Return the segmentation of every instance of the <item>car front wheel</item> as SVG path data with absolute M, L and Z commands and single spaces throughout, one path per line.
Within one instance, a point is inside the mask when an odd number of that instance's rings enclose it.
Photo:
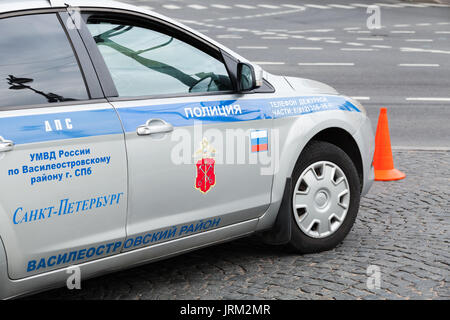
M 295 167 L 292 178 L 292 208 L 291 239 L 288 246 L 298 252 L 303 253 L 313 253 L 332 249 L 342 242 L 353 226 L 359 209 L 360 195 L 360 182 L 356 168 L 349 156 L 340 148 L 327 142 L 319 141 L 313 141 L 305 149 Z

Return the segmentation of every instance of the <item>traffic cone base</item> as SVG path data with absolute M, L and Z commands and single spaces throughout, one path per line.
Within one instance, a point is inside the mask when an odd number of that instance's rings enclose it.
M 404 173 L 394 168 L 395 169 L 385 170 L 375 170 L 375 180 L 378 181 L 391 181 L 404 179 L 406 176 Z

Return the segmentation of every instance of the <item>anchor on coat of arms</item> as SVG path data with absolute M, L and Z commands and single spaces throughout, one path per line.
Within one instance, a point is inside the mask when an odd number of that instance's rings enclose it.
M 196 165 L 197 171 L 196 181 L 195 188 L 203 193 L 207 193 L 215 184 L 216 180 L 215 173 L 215 162 L 214 158 L 216 151 L 215 149 L 211 147 L 207 139 L 204 137 L 201 143 L 201 147 L 195 154 L 195 158 L 201 157 L 201 159 L 197 161 Z

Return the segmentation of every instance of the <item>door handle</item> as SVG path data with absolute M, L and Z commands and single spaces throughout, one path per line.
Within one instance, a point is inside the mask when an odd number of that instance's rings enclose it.
M 172 125 L 168 123 L 161 119 L 150 119 L 144 124 L 146 125 L 142 125 L 137 128 L 137 133 L 139 136 L 156 134 L 159 133 L 168 133 L 173 131 L 174 129 Z
M 13 150 L 14 146 L 14 142 L 9 140 L 5 140 L 1 135 L 0 138 L 0 152 L 7 152 Z

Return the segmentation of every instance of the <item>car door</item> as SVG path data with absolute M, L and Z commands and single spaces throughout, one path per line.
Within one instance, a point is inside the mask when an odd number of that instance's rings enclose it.
M 127 183 L 126 154 L 122 126 L 114 109 L 102 96 L 102 91 L 87 53 L 76 30 L 68 30 L 63 26 L 68 18 L 67 14 L 51 12 L 41 14 L 0 17 L 0 123 L 0 232 L 7 254 L 9 275 L 13 280 L 114 254 L 120 252 L 125 236 L 127 197 Z
M 95 42 L 112 77 L 118 97 L 108 99 L 115 107 L 124 126 L 129 168 L 129 208 L 127 222 L 127 239 L 123 250 L 128 250 L 233 224 L 256 218 L 262 215 L 269 204 L 273 170 L 263 170 L 263 161 L 257 161 L 262 157 L 269 158 L 268 143 L 271 125 L 270 117 L 256 97 L 236 92 L 235 84 L 228 71 L 220 50 L 170 25 L 136 16 L 90 12 L 84 16 L 90 36 Z

